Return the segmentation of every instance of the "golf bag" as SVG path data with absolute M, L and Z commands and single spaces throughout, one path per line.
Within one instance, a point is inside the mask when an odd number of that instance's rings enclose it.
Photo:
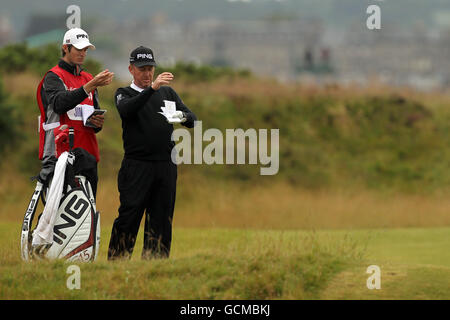
M 37 183 L 24 217 L 21 235 L 21 253 L 23 260 L 28 261 L 34 259 L 66 259 L 70 261 L 90 262 L 96 260 L 100 242 L 100 214 L 96 209 L 95 199 L 91 185 L 85 175 L 86 163 L 92 163 L 91 155 L 81 148 L 73 149 L 73 128 L 60 128 L 61 133 L 54 139 L 68 138 L 70 147 L 59 157 L 53 178 L 48 184 L 38 179 Z M 44 212 L 40 215 L 33 231 L 31 232 L 34 218 L 40 198 L 44 204 Z M 65 174 L 57 176 L 57 170 L 62 170 Z M 64 177 L 62 182 L 57 177 Z M 56 195 L 55 190 L 62 191 Z

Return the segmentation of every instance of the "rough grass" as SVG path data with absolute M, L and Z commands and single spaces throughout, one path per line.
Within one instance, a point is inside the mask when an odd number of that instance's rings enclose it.
M 18 224 L 2 223 L 0 241 L 6 249 L 1 252 L 0 281 L 0 299 L 7 299 L 317 299 L 330 280 L 339 272 L 362 259 L 364 247 L 349 237 L 330 238 L 325 235 L 303 232 L 255 231 L 215 229 L 206 230 L 198 229 L 175 229 L 173 249 L 169 260 L 140 261 L 140 254 L 142 237 L 140 236 L 131 261 L 106 262 L 106 253 L 109 237 L 110 228 L 103 228 L 101 248 L 98 261 L 93 264 L 81 264 L 81 290 L 68 290 L 66 286 L 68 275 L 66 271 L 69 264 L 59 261 L 43 261 L 28 263 L 21 261 L 18 245 Z
M 16 223 L 0 223 L 0 242 L 3 248 L 0 252 L 0 299 L 200 299 L 204 300 L 223 299 L 396 299 L 450 299 L 450 260 L 446 253 L 450 243 L 450 228 L 424 228 L 341 231 L 290 231 L 175 228 L 171 258 L 167 260 L 142 261 L 140 257 L 142 246 L 142 236 L 141 232 L 131 261 L 107 262 L 106 253 L 111 225 L 103 225 L 101 245 L 98 260 L 92 264 L 79 264 L 81 271 L 81 290 L 70 290 L 66 287 L 68 263 L 60 261 L 43 261 L 28 263 L 21 261 L 19 250 L 20 225 Z M 367 290 L 366 281 L 369 276 L 366 272 L 367 267 L 374 264 L 381 267 L 381 290 Z

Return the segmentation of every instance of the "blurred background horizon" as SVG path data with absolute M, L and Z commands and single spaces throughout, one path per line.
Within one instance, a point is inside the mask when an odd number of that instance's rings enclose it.
M 386 85 L 405 86 L 422 91 L 447 89 L 450 81 L 450 2 L 442 0 L 423 1 L 417 0 L 356 1 L 352 0 L 183 0 L 151 1 L 137 0 L 94 1 L 58 1 L 42 0 L 33 2 L 19 0 L 3 3 L 0 15 L 0 47 L 19 42 L 26 42 L 31 48 L 55 42 L 59 44 L 66 29 L 67 7 L 73 3 L 81 8 L 81 27 L 87 31 L 98 50 L 89 52 L 89 56 L 100 61 L 106 67 L 114 71 L 119 80 L 130 81 L 127 69 L 129 52 L 138 45 L 146 45 L 154 50 L 159 65 L 171 67 L 178 62 L 246 69 L 257 75 L 273 77 L 283 82 L 304 82 L 320 85 L 330 83 L 368 85 L 375 81 Z M 381 30 L 368 30 L 366 23 L 368 5 L 378 5 L 381 10 Z

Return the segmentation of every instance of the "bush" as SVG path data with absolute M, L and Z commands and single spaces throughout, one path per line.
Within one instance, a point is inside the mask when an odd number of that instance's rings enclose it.
M 28 47 L 26 43 L 19 43 L 10 45 L 0 48 L 0 72 L 7 72 L 9 73 L 30 71 L 41 76 L 58 62 L 61 57 L 61 49 L 59 45 L 55 43 L 33 48 Z M 87 58 L 84 65 L 84 69 L 94 75 L 101 71 L 102 66 L 98 61 L 88 58 Z
M 14 105 L 10 104 L 8 101 L 7 96 L 3 89 L 3 84 L 0 77 L 0 115 L 1 113 L 0 122 L 0 156 L 10 146 L 17 141 L 20 136 L 20 131 L 17 129 L 20 127 L 21 121 L 15 112 L 16 109 Z
M 170 72 L 174 74 L 177 78 L 182 79 L 199 82 L 206 81 L 210 81 L 222 78 L 247 78 L 251 77 L 251 71 L 244 69 L 233 69 L 229 67 L 221 67 L 206 65 L 199 65 L 192 63 L 178 62 L 172 67 L 168 67 L 162 66 L 158 68 L 160 72 Z

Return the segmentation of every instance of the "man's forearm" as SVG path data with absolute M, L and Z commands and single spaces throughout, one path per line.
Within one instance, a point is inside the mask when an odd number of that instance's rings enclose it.
M 83 87 L 87 94 L 88 94 L 93 91 L 97 89 L 97 88 L 92 82 L 91 80 L 90 82 L 86 83 Z
M 184 109 L 182 106 L 180 109 L 184 114 L 185 118 L 186 116 L 186 121 L 183 123 L 181 124 L 189 128 L 193 128 L 194 126 L 194 121 L 198 120 L 197 119 L 196 115 L 186 107 L 184 105 Z
M 52 104 L 55 112 L 59 114 L 63 114 L 72 109 L 77 105 L 83 101 L 88 96 L 85 91 L 82 87 L 71 91 L 66 89 L 62 81 L 55 73 L 49 72 L 46 77 L 44 81 L 44 88 L 49 104 Z
M 87 97 L 86 93 L 82 87 L 78 88 L 78 89 L 70 91 L 65 90 L 63 93 L 63 91 L 57 92 L 54 96 L 53 104 L 55 112 L 59 114 L 63 114 L 72 109 L 82 102 L 82 101 L 86 99 Z

